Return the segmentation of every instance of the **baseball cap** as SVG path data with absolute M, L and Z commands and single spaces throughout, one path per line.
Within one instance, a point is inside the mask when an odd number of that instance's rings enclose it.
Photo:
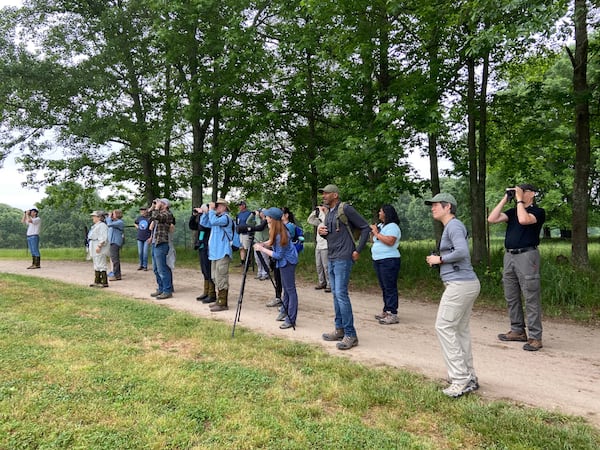
M 263 214 L 266 216 L 276 220 L 281 220 L 283 215 L 283 213 L 281 209 L 275 207 L 271 207 L 263 211 Z
M 457 202 L 455 198 L 451 194 L 447 193 L 437 193 L 433 198 L 425 200 L 425 205 L 430 205 L 434 203 L 438 203 L 443 202 L 449 203 L 455 206 L 457 206 Z
M 321 193 L 339 193 L 339 190 L 337 186 L 333 184 L 329 184 L 322 188 L 318 189 L 318 192 Z
M 246 202 L 243 200 L 238 202 L 238 206 L 246 206 Z
M 527 190 L 535 192 L 538 192 L 538 189 L 533 186 L 532 184 L 524 183 L 517 186 L 519 187 L 523 190 Z

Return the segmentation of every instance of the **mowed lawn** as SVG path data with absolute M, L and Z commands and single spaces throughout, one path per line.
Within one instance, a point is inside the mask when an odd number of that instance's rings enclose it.
M 0 274 L 0 449 L 414 449 L 600 449 L 600 432 L 580 419 L 503 402 L 490 402 L 473 395 L 455 400 L 441 395 L 439 384 L 399 369 L 367 367 L 326 353 L 317 347 L 261 336 L 238 327 L 232 339 L 231 326 L 113 294 L 37 278 Z

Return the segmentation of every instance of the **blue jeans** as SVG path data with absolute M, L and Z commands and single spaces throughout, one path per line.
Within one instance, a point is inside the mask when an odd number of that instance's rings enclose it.
M 280 274 L 283 287 L 283 299 L 282 299 L 284 310 L 287 314 L 288 318 L 286 319 L 290 324 L 296 324 L 298 305 L 298 297 L 295 282 L 295 272 L 296 266 L 288 263 L 286 266 L 279 269 Z
M 137 240 L 137 244 L 139 260 L 139 266 L 145 268 L 147 268 L 148 264 L 148 255 L 149 245 L 147 241 L 145 240 Z
M 173 288 L 172 283 L 172 272 L 167 263 L 167 256 L 169 249 L 169 244 L 166 242 L 156 245 L 154 245 L 152 254 L 153 268 L 156 278 L 158 286 L 158 291 L 162 293 L 168 294 L 172 293 Z
M 357 333 L 354 327 L 352 307 L 348 293 L 348 289 L 350 274 L 354 263 L 352 259 L 346 259 L 342 260 L 329 260 L 328 266 L 330 285 L 333 295 L 333 302 L 335 314 L 335 329 L 344 329 L 344 336 L 356 337 Z
M 397 282 L 401 264 L 401 258 L 385 258 L 378 260 L 373 260 L 373 264 L 378 280 L 380 286 L 382 290 L 384 305 L 383 311 L 397 314 L 398 304 L 398 293 Z
M 32 236 L 27 236 L 27 241 L 29 250 L 32 256 L 39 257 L 40 257 L 39 246 L 39 235 L 30 235 Z

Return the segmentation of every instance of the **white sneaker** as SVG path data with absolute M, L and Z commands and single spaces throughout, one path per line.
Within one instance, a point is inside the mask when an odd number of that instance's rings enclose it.
M 453 398 L 457 398 L 463 395 L 474 391 L 479 389 L 478 381 L 472 379 L 465 383 L 462 384 L 458 383 L 453 383 L 447 388 L 442 391 L 445 395 Z

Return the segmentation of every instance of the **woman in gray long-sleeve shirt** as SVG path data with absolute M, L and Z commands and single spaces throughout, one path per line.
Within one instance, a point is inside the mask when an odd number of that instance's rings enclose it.
M 466 229 L 463 223 L 455 217 L 457 205 L 455 198 L 451 194 L 441 193 L 424 202 L 431 206 L 432 216 L 445 226 L 440 243 L 439 255 L 427 255 L 426 262 L 431 266 L 439 266 L 441 278 L 445 286 L 438 310 L 435 327 L 446 365 L 451 385 L 442 391 L 445 395 L 456 398 L 479 388 L 478 382 L 473 365 L 470 330 L 470 318 L 473 304 L 480 292 L 480 284 L 471 264 Z

